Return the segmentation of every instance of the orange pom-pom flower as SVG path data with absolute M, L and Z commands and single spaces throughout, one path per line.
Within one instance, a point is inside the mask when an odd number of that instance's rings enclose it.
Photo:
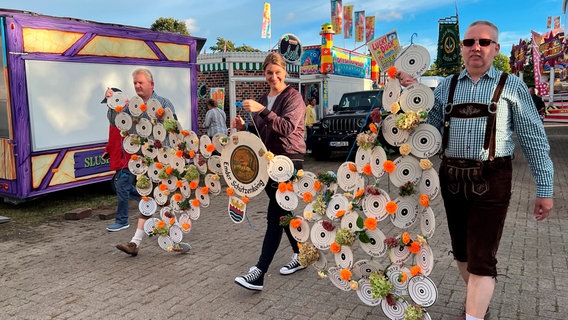
M 393 79 L 395 78 L 397 74 L 397 70 L 396 67 L 392 66 L 387 69 L 387 74 L 389 78 Z
M 228 188 L 227 187 L 226 192 L 229 196 L 234 196 L 235 192 L 233 188 Z
M 366 229 L 369 230 L 375 230 L 377 226 L 377 221 L 375 218 L 369 217 L 365 219 L 364 224 Z
M 350 280 L 352 276 L 352 272 L 348 269 L 345 268 L 340 271 L 340 276 L 344 281 L 348 281 Z
M 385 208 L 386 212 L 390 214 L 395 214 L 398 208 L 398 207 L 396 203 L 392 201 L 390 201 L 386 203 Z
M 331 243 L 330 247 L 330 251 L 333 253 L 339 253 L 341 250 L 341 246 L 334 241 L 334 242 Z
M 395 171 L 396 167 L 396 166 L 393 161 L 389 160 L 386 160 L 383 164 L 383 166 L 384 170 L 388 173 L 393 173 Z
M 321 182 L 319 181 L 315 181 L 314 184 L 314 189 L 315 191 L 319 191 L 321 188 Z
M 301 225 L 301 220 L 296 218 L 297 219 L 291 219 L 290 224 L 291 227 L 295 229 L 298 229 Z
M 309 192 L 304 192 L 302 196 L 303 201 L 307 203 L 311 202 L 313 199 L 313 195 Z

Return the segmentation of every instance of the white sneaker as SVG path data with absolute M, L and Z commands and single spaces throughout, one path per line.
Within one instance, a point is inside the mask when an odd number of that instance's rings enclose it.
M 279 270 L 280 274 L 285 275 L 289 275 L 295 273 L 295 272 L 306 268 L 306 267 L 301 265 L 298 261 L 298 254 L 295 253 L 292 257 L 292 259 L 288 264 L 284 266 Z

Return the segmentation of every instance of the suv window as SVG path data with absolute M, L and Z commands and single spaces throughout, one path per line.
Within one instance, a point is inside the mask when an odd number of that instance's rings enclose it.
M 343 95 L 339 103 L 337 111 L 359 111 L 370 110 L 371 106 L 376 107 L 380 107 L 382 100 L 382 91 L 376 90 L 378 91 L 368 91 L 348 93 Z

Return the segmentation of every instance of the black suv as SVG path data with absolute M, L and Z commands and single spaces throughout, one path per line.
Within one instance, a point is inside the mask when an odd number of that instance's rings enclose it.
M 383 89 L 345 93 L 341 98 L 339 104 L 333 107 L 334 113 L 324 116 L 320 122 L 314 124 L 313 128 L 312 141 L 312 154 L 316 160 L 324 160 L 328 159 L 332 151 L 352 151 L 350 156 L 354 156 L 357 148 L 352 146 L 356 143 L 356 138 L 358 133 L 369 130 L 370 114 L 373 109 L 378 108 L 382 111 L 382 99 Z

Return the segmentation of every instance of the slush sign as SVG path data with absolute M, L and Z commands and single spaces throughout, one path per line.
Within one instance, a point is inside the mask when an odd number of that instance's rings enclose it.
M 77 152 L 74 155 L 74 163 L 75 176 L 76 178 L 90 175 L 102 173 L 110 171 L 109 159 L 103 159 L 102 157 L 103 149 L 95 149 L 92 150 Z

